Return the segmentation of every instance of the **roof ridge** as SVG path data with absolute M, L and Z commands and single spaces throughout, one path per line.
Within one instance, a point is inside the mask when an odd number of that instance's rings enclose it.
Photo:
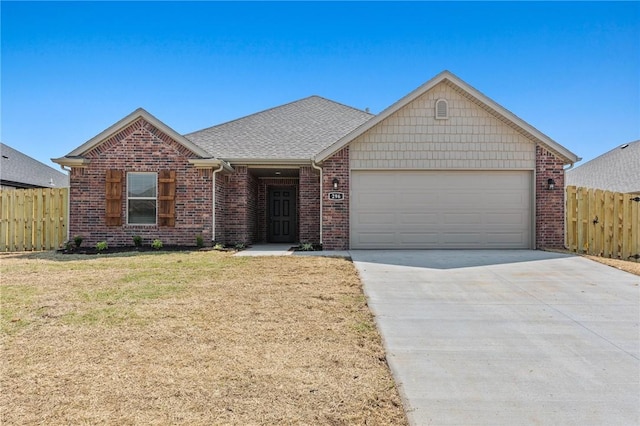
M 353 110 L 359 112 L 367 114 L 374 116 L 375 114 L 369 112 L 343 103 L 341 102 L 335 101 L 331 99 L 318 95 L 312 95 L 307 98 L 309 98 L 316 97 L 324 100 Z
M 291 105 L 313 98 L 318 98 L 362 113 L 373 115 L 369 113 L 336 101 L 317 95 L 311 95 L 306 97 L 305 97 L 279 105 L 272 107 L 253 113 L 228 121 L 204 128 L 191 132 L 183 134 L 184 137 L 216 128 L 221 126 L 230 124 L 242 120 L 262 114 Z

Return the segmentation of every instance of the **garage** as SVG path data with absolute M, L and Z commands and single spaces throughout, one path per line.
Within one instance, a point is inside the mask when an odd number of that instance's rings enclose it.
M 353 170 L 351 174 L 350 237 L 351 249 L 532 249 L 532 200 L 532 171 L 514 170 L 498 171 L 494 170 L 472 171 L 441 170 L 437 171 L 381 171 Z

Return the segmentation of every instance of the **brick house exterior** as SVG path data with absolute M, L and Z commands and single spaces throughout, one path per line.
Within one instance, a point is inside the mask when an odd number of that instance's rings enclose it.
M 195 245 L 197 235 L 207 243 L 246 244 L 273 242 L 322 244 L 325 250 L 341 250 L 353 248 L 401 248 L 406 247 L 437 248 L 477 247 L 460 239 L 456 245 L 446 246 L 448 234 L 460 234 L 465 229 L 488 249 L 493 242 L 515 248 L 563 247 L 564 240 L 564 166 L 579 160 L 573 154 L 445 70 L 376 116 L 318 97 L 307 98 L 231 122 L 182 136 L 140 108 L 64 157 L 53 160 L 70 170 L 70 237 L 81 235 L 89 246 L 104 240 L 110 245 L 132 245 L 132 236 L 141 235 L 145 244 L 159 237 L 164 244 Z M 513 211 L 499 212 L 500 206 L 468 204 L 466 215 L 449 215 L 469 219 L 455 232 L 446 231 L 447 214 L 441 212 L 442 203 L 425 202 L 423 207 L 410 199 L 406 208 L 400 203 L 402 188 L 391 186 L 411 176 L 420 180 L 416 192 L 441 175 L 448 177 L 436 185 L 441 187 L 458 178 L 471 182 L 479 178 L 498 183 L 488 189 L 489 196 L 505 196 L 523 203 Z M 381 183 L 391 198 L 398 192 L 397 200 L 385 204 L 374 196 L 364 194 L 364 183 Z M 500 219 L 519 218 L 517 233 L 501 232 Z M 517 190 L 504 189 L 498 178 L 524 182 Z M 421 225 L 418 221 L 440 215 L 440 224 Z M 475 219 L 481 218 L 485 229 L 473 229 Z M 138 177 L 148 185 L 138 192 Z M 434 195 L 426 189 L 415 198 Z M 556 190 L 549 190 L 549 178 L 555 182 Z M 367 203 L 378 207 L 367 210 Z M 516 241 L 512 235 L 524 235 Z

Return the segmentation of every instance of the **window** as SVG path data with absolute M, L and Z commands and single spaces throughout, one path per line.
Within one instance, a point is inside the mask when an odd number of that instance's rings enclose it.
M 156 224 L 157 194 L 157 173 L 150 173 L 132 172 L 127 174 L 127 224 Z
M 448 119 L 448 104 L 447 100 L 443 99 L 439 99 L 436 101 L 435 108 L 435 118 L 438 119 Z

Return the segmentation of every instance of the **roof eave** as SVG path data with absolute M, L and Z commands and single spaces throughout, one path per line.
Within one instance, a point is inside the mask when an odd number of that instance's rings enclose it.
M 230 172 L 234 172 L 234 170 L 228 162 L 215 158 L 197 158 L 193 159 L 189 159 L 188 162 L 196 168 L 201 169 L 206 169 L 219 168 L 222 166 L 223 170 Z
M 278 166 L 299 166 L 308 165 L 311 163 L 311 159 L 307 158 L 297 159 L 275 159 L 253 158 L 225 158 L 224 160 L 230 164 L 249 165 L 258 165 L 265 166 L 269 165 Z
M 63 157 L 57 158 L 52 158 L 51 161 L 63 167 L 73 167 L 80 168 L 87 167 L 90 162 L 91 161 L 87 159 L 82 157 L 72 157 L 67 156 Z

